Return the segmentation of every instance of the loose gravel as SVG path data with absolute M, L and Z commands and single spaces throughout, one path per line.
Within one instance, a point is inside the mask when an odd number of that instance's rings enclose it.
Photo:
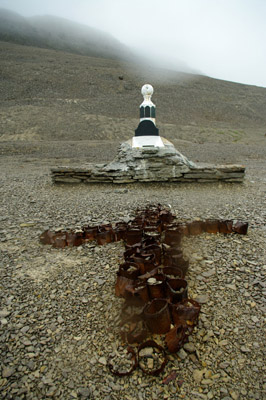
M 95 399 L 99 400 L 188 399 L 262 399 L 266 398 L 265 369 L 265 340 L 266 248 L 265 244 L 266 222 L 266 196 L 265 161 L 250 161 L 245 184 L 188 184 L 178 185 L 160 184 L 117 186 L 102 185 L 52 186 L 48 170 L 55 160 L 30 159 L 22 156 L 17 158 L 5 156 L 1 159 L 0 179 L 1 205 L 0 247 L 1 251 L 0 278 L 0 345 L 1 353 L 0 390 L 2 399 Z M 250 224 L 248 236 L 202 234 L 202 236 L 183 238 L 183 248 L 190 261 L 188 276 L 189 296 L 202 303 L 199 323 L 188 343 L 177 354 L 169 355 L 165 371 L 158 377 L 145 376 L 139 368 L 131 376 L 119 378 L 112 375 L 107 367 L 108 358 L 122 343 L 119 333 L 120 312 L 123 301 L 115 297 L 114 290 L 117 269 L 122 260 L 124 247 L 122 242 L 99 246 L 94 242 L 75 248 L 56 249 L 40 244 L 38 238 L 45 229 L 72 228 L 90 224 L 128 220 L 138 206 L 146 206 L 148 202 L 170 204 L 174 213 L 182 220 L 213 218 L 237 219 L 246 221 Z M 162 381 L 171 374 L 175 378 L 166 384 Z

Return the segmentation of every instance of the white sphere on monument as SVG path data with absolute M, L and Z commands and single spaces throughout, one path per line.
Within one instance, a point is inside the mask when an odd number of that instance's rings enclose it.
M 144 99 L 149 100 L 150 100 L 152 95 L 153 95 L 154 90 L 152 86 L 150 84 L 146 84 L 142 86 L 141 93 L 143 95 Z

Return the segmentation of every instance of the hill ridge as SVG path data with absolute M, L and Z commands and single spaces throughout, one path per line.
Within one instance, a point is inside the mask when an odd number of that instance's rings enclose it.
M 111 35 L 101 30 L 63 18 L 49 15 L 29 17 L 24 17 L 19 14 L 6 9 L 0 9 L 0 41 L 4 41 L 24 45 L 30 45 L 42 48 L 60 50 L 76 54 L 108 58 L 120 59 L 124 60 L 131 59 L 133 56 L 130 50 Z

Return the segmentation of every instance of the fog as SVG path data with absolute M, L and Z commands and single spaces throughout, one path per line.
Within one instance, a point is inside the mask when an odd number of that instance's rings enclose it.
M 266 87 L 266 48 L 265 44 L 266 34 L 266 0 L 131 0 L 47 0 L 43 1 L 35 0 L 0 0 L 0 7 L 15 11 L 24 16 L 42 15 L 47 14 L 62 17 L 106 31 L 123 43 L 138 51 L 150 59 L 152 64 L 178 70 L 203 74 L 216 78 Z

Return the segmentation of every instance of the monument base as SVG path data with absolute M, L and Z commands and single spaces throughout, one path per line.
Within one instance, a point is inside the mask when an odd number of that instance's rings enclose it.
M 132 146 L 133 148 L 150 147 L 164 147 L 164 144 L 162 138 L 159 136 L 134 136 L 132 139 Z
M 245 167 L 241 165 L 226 165 L 198 164 L 188 160 L 187 158 L 177 151 L 172 143 L 162 137 L 157 136 L 157 139 L 161 139 L 163 146 L 154 146 L 152 145 L 141 147 L 134 146 L 135 142 L 135 137 L 121 144 L 117 155 L 113 161 L 107 164 L 87 165 L 83 167 L 60 167 L 51 169 L 52 177 L 54 183 L 119 183 L 152 182 L 172 182 L 176 183 L 189 182 L 199 182 L 203 183 L 220 181 L 242 183 L 245 173 Z

